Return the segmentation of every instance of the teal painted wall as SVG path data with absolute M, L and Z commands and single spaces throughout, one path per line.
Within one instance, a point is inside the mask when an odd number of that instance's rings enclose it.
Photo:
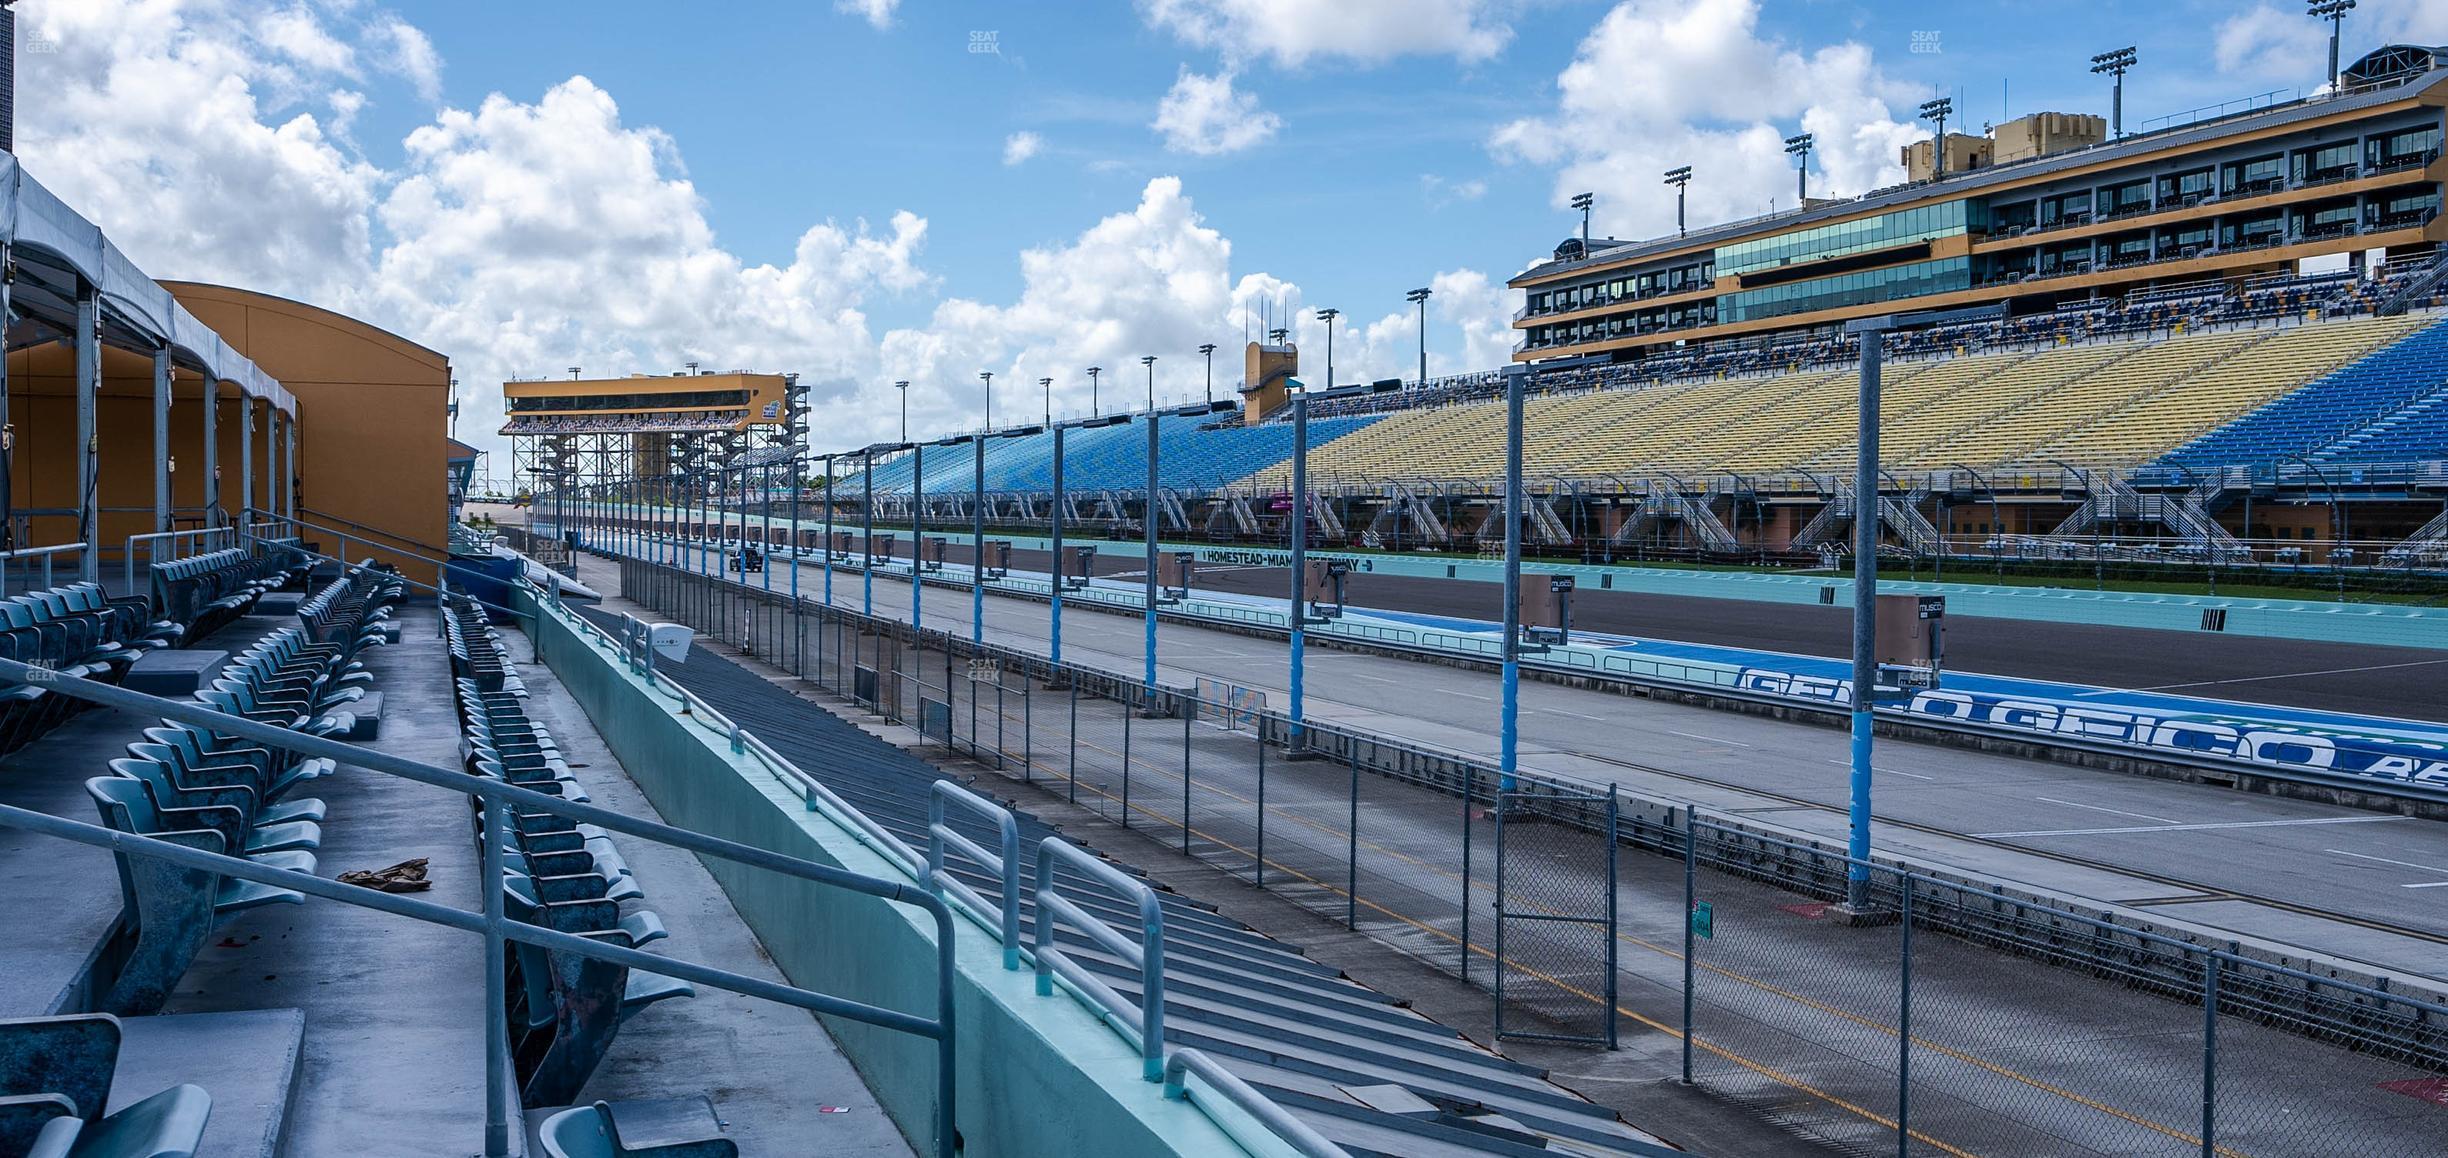
M 1003 970 L 999 946 L 987 930 L 958 923 L 956 1121 L 969 1157 L 1062 1155 L 1211 1156 L 1285 1152 L 1269 1137 L 1246 1149 L 1198 1107 L 1162 1099 L 1159 1086 L 1143 1081 L 1137 1050 L 1069 996 L 1037 997 L 1031 972 Z M 876 877 L 907 879 L 896 866 L 801 799 L 798 790 L 749 755 L 733 755 L 726 740 L 676 712 L 669 694 L 651 690 L 567 621 L 550 611 L 529 618 L 539 655 L 562 681 L 655 808 L 673 825 Z M 801 987 L 927 1016 L 934 1015 L 934 921 L 924 911 L 713 858 L 701 858 L 790 980 Z M 934 1042 L 832 1017 L 824 1022 L 914 1147 L 929 1153 L 935 1094 Z M 521 611 L 534 609 L 534 592 L 521 588 Z M 790 1080 L 778 1065 L 771 1080 Z

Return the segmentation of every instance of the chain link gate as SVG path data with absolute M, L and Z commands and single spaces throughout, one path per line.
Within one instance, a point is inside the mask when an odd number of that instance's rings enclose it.
M 1497 793 L 1495 816 L 1494 949 L 1494 1026 L 1496 1037 L 1617 1047 L 1617 807 L 1614 795 L 1580 795 L 1544 789 Z

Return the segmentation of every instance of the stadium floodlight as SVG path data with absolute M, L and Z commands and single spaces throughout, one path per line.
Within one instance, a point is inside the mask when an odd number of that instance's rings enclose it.
M 1092 418 L 1101 414 L 1099 399 L 1099 377 L 1102 367 L 1092 366 L 1085 370 L 1091 379 L 1092 397 Z
M 1581 240 L 1585 254 L 1590 235 L 1591 214 L 1594 203 L 1594 194 L 1590 192 L 1580 192 L 1570 199 L 1570 206 L 1582 214 Z
M 1933 179 L 1941 179 L 1945 176 L 1946 150 L 1946 123 L 1953 113 L 1951 97 L 1942 96 L 1920 104 L 1918 114 L 1919 118 L 1934 121 L 1936 134 L 1933 140 L 1934 158 Z
M 1053 381 L 1052 377 L 1041 377 L 1039 383 L 1044 393 L 1044 399 L 1045 425 L 1050 427 L 1054 424 L 1051 408 L 1051 386 Z
M 1432 294 L 1432 289 L 1424 287 L 1408 291 L 1405 300 L 1418 306 L 1419 364 L 1419 383 L 1423 388 L 1427 380 L 1427 368 L 1425 350 L 1425 303 Z
M 907 415 L 907 393 L 911 383 L 907 380 L 896 380 L 893 385 L 900 393 L 900 426 L 899 441 L 905 442 L 909 441 Z
M 1211 405 L 1213 401 L 1212 386 L 1212 375 L 1213 355 L 1218 347 L 1212 343 L 1204 343 L 1197 348 L 1205 361 L 1205 398 Z
M 1664 171 L 1663 183 L 1673 186 L 1677 189 L 1677 228 L 1678 236 L 1686 235 L 1685 206 L 1686 188 L 1692 176 L 1691 166 L 1685 165 Z
M 579 380 L 582 368 L 578 366 L 571 366 L 567 368 L 572 380 Z
M 1808 131 L 1784 138 L 1784 152 L 1797 158 L 1797 173 L 1798 177 L 1797 208 L 1807 208 L 1807 178 L 1808 156 L 1814 147 L 1815 136 Z
M 2112 132 L 2115 137 L 2123 136 L 2121 120 L 2122 94 L 2122 81 L 2127 70 L 2135 66 L 2138 59 L 2135 47 L 2129 46 L 2092 56 L 2090 72 L 2094 74 L 2111 74 L 2114 78 L 2112 93 Z M 2353 0 L 2344 0 L 2350 7 Z
M 1267 331 L 1271 344 L 1280 346 L 1285 344 L 1289 336 L 1289 329 L 1277 328 Z
M 2346 13 L 2356 7 L 2356 0 L 2307 0 L 2307 14 L 2316 19 L 2327 19 L 2332 25 L 2329 42 L 2328 77 L 2333 95 L 2341 86 L 2340 45 L 2342 22 Z
M 1326 388 L 1332 390 L 1335 384 L 1333 348 L 1334 321 L 1339 315 L 1339 309 L 1331 308 L 1323 308 L 1316 311 L 1316 316 L 1325 323 L 1327 341 Z
M 1155 355 L 1146 355 L 1139 360 L 1146 369 L 1146 389 L 1147 408 L 1151 413 L 1156 409 L 1153 399 L 1153 366 L 1159 358 Z
M 992 424 L 991 383 L 995 374 L 991 371 L 981 371 L 979 375 L 983 384 L 984 429 L 990 432 L 993 428 Z

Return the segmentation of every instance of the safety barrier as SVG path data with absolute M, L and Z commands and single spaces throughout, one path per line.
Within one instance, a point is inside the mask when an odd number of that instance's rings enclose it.
M 1039 995 L 1052 995 L 1055 978 L 1091 997 L 1115 1017 L 1127 1020 L 1137 1014 L 1136 1037 L 1148 1082 L 1163 1081 L 1166 1065 L 1163 1046 L 1164 992 L 1163 916 L 1153 889 L 1057 837 L 1046 837 L 1038 847 L 1034 895 L 1037 913 L 1032 947 Z M 1136 944 L 1057 891 L 1053 872 L 1058 864 L 1083 874 L 1138 906 L 1141 918 L 1140 939 Z M 1054 943 L 1057 923 L 1067 923 L 1140 971 L 1142 995 L 1136 1011 L 1110 986 L 1076 963 Z

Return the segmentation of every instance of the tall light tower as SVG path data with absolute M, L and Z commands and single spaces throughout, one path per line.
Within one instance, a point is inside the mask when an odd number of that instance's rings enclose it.
M 1933 179 L 1942 179 L 1946 171 L 1946 135 L 1945 126 L 1953 111 L 1951 98 L 1942 96 L 1922 103 L 1919 107 L 1919 118 L 1935 122 L 1936 134 L 1933 140 L 1934 158 Z
M 2121 120 L 2122 94 L 2122 80 L 2127 70 L 2136 65 L 2138 59 L 2135 46 L 2122 48 L 2092 56 L 2090 72 L 2094 74 L 2110 74 L 2114 77 L 2112 91 L 2112 134 L 2116 137 L 2123 136 Z M 2341 0 L 2350 7 L 2353 0 Z
M 1143 501 L 1143 528 L 1144 566 L 1143 587 L 1144 683 L 1152 696 L 1157 680 L 1157 625 L 1159 586 L 1159 533 L 1161 520 L 1159 463 L 1160 449 L 1160 427 L 1153 398 L 1153 368 L 1158 356 L 1147 355 L 1140 358 L 1147 375 L 1146 454 L 1147 464 L 1146 489 Z
M 910 386 L 910 382 L 906 380 L 897 380 L 892 384 L 900 393 L 900 432 L 899 441 L 908 442 L 907 417 L 907 392 Z
M 1199 345 L 1198 350 L 1205 360 L 1205 399 L 1211 406 L 1213 402 L 1212 389 L 1212 357 L 1218 346 L 1212 343 Z
M 2307 0 L 2307 14 L 2315 18 L 2328 20 L 2332 26 L 2329 43 L 2329 65 L 2328 76 L 2333 94 L 2337 91 L 2341 81 L 2340 46 L 2343 20 L 2346 12 L 2356 7 L 2356 0 Z
M 1143 356 L 1140 360 L 1146 369 L 1146 389 L 1147 409 L 1152 413 L 1155 409 L 1153 397 L 1153 366 L 1159 358 L 1154 355 Z
M 1092 366 L 1085 371 L 1091 377 L 1092 395 L 1092 417 L 1101 416 L 1098 388 L 1099 377 L 1102 367 Z
M 1327 340 L 1326 387 L 1330 390 L 1335 386 L 1333 350 L 1333 322 L 1339 315 L 1339 310 L 1334 308 L 1321 308 L 1315 315 L 1325 323 Z
M 991 383 L 994 373 L 990 371 L 982 371 L 979 375 L 983 384 L 983 396 L 984 428 L 987 432 L 992 430 Z
M 1586 255 L 1591 229 L 1591 214 L 1594 203 L 1594 194 L 1590 192 L 1582 192 L 1573 196 L 1570 201 L 1571 208 L 1581 211 L 1582 216 L 1581 237 L 1583 250 Z
M 1686 188 L 1692 176 L 1691 166 L 1686 165 L 1667 170 L 1663 175 L 1663 183 L 1675 187 L 1677 200 L 1677 225 L 1678 237 L 1686 234 L 1685 208 L 1686 204 Z
M 1418 309 L 1419 362 L 1418 381 L 1423 388 L 1427 380 L 1427 373 L 1425 347 L 1425 303 L 1432 294 L 1432 289 L 1423 287 L 1408 291 L 1405 300 L 1416 305 Z
M 1808 157 L 1813 148 L 1815 139 L 1812 133 L 1804 132 L 1784 139 L 1784 152 L 1797 158 L 1797 208 L 1807 208 L 1807 179 Z
M 1039 382 L 1044 393 L 1045 405 L 1045 423 L 1050 429 L 1053 424 L 1051 408 L 1051 386 L 1053 381 L 1052 377 L 1042 377 Z

